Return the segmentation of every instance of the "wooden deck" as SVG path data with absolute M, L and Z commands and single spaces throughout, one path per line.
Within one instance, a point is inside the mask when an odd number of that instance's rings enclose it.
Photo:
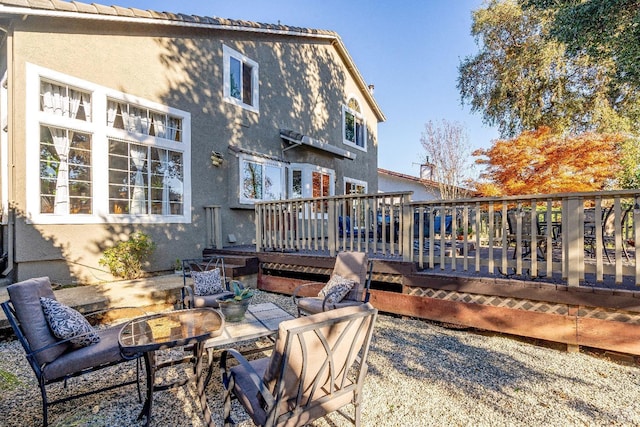
M 633 287 L 626 289 L 622 286 L 597 282 L 600 286 L 570 287 L 553 278 L 530 280 L 523 276 L 485 275 L 445 269 L 419 270 L 416 263 L 387 256 L 372 256 L 374 263 L 371 297 L 371 303 L 383 312 L 491 331 L 562 343 L 573 349 L 583 346 L 636 355 L 640 355 L 640 292 Z M 219 250 L 207 249 L 204 254 L 220 254 L 226 257 L 241 256 L 256 260 L 257 287 L 263 290 L 290 295 L 298 284 L 314 281 L 326 282 L 332 270 L 334 259 L 323 251 L 257 252 L 250 247 L 236 247 Z

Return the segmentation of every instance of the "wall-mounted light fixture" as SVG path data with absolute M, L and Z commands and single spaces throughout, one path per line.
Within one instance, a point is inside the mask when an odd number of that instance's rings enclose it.
M 222 154 L 216 151 L 212 151 L 211 154 L 211 161 L 212 165 L 217 167 L 221 165 L 223 161 L 223 157 Z

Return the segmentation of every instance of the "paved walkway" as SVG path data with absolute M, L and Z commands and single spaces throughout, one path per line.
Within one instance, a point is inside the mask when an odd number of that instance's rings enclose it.
M 82 312 L 101 310 L 117 307 L 149 307 L 149 310 L 166 308 L 180 300 L 180 292 L 183 285 L 182 275 L 170 274 L 172 275 L 156 276 L 128 281 L 118 281 L 92 285 L 86 285 L 61 289 L 54 291 L 56 297 L 59 301 L 72 307 Z M 0 309 L 0 330 L 9 326 L 3 311 Z M 6 288 L 0 288 L 0 302 L 6 301 L 9 297 Z

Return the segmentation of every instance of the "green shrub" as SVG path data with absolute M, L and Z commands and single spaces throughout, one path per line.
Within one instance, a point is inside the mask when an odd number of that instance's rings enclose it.
M 141 277 L 143 273 L 142 265 L 152 253 L 155 248 L 155 245 L 147 234 L 140 232 L 136 232 L 130 236 L 129 240 L 120 242 L 113 247 L 105 250 L 103 256 L 99 261 L 100 265 L 108 267 L 110 271 L 114 276 L 128 279 L 133 279 Z

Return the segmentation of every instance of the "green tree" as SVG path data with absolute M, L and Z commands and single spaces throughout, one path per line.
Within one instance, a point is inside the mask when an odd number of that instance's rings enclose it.
M 614 80 L 617 84 L 625 82 L 640 87 L 640 1 L 636 0 L 526 0 L 524 4 L 546 11 L 553 11 L 555 15 L 551 28 L 551 34 L 567 45 L 569 52 L 573 55 L 579 55 L 584 52 L 599 60 L 614 62 L 616 66 Z
M 479 53 L 464 59 L 459 66 L 458 88 L 463 103 L 469 103 L 473 112 L 482 112 L 484 123 L 498 127 L 503 137 L 514 137 L 522 132 L 548 126 L 556 133 L 567 132 L 573 134 L 588 132 L 632 132 L 637 108 L 637 98 L 631 90 L 620 87 L 614 93 L 611 80 L 615 66 L 614 62 L 600 59 L 596 62 L 584 52 L 577 52 L 568 56 L 565 44 L 549 34 L 555 15 L 554 9 L 522 7 L 522 0 L 490 0 L 486 6 L 474 11 L 471 32 L 479 47 Z

